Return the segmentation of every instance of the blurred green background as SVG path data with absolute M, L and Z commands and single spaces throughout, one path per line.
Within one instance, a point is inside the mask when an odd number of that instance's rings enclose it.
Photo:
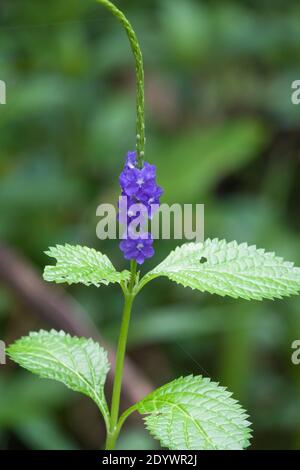
M 120 0 L 115 3 L 124 9 L 136 29 L 144 54 L 146 77 L 147 128 L 147 159 L 157 165 L 159 182 L 165 189 L 164 202 L 205 203 L 206 237 L 218 237 L 254 243 L 300 264 L 299 242 L 300 106 L 291 105 L 291 82 L 300 78 L 300 6 L 298 0 L 199 1 L 195 0 Z M 56 323 L 43 317 L 3 274 L 10 264 L 4 256 L 8 251 L 22 256 L 25 264 L 41 273 L 48 260 L 43 251 L 55 243 L 86 244 L 107 253 L 119 269 L 126 266 L 116 242 L 96 240 L 96 207 L 102 202 L 115 202 L 119 192 L 117 179 L 126 151 L 134 148 L 135 124 L 134 67 L 128 43 L 121 27 L 111 15 L 92 0 L 53 0 L 49 2 L 34 0 L 0 0 L 0 79 L 7 83 L 7 104 L 0 107 L 0 236 L 3 249 L 0 271 L 0 338 L 8 343 L 31 329 L 49 328 Z M 291 363 L 291 342 L 300 338 L 300 298 L 250 303 L 200 294 L 160 279 L 148 285 L 136 303 L 129 341 L 129 356 L 155 387 L 182 374 L 205 374 L 228 387 L 249 412 L 253 426 L 252 449 L 300 449 L 300 368 Z M 68 391 L 58 384 L 35 378 L 11 363 L 0 367 L 0 449 L 95 449 L 103 445 L 103 426 L 96 407 L 86 399 Z M 76 286 L 65 288 L 97 326 L 103 338 L 115 345 L 120 319 L 121 298 L 115 288 L 88 288 Z M 141 420 L 130 420 L 120 438 L 119 448 L 155 448 L 155 444 L 143 429 Z M 161 261 L 176 244 L 171 241 L 156 242 L 156 256 L 143 267 L 143 271 Z M 30 279 L 22 274 L 20 282 L 30 291 Z

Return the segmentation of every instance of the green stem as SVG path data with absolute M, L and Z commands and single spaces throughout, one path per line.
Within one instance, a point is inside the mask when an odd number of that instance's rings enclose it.
M 134 409 L 132 407 L 123 414 L 119 421 L 119 411 L 122 381 L 127 340 L 132 307 L 133 302 L 135 295 L 135 290 L 137 266 L 136 261 L 132 260 L 130 264 L 131 274 L 131 278 L 128 286 L 122 285 L 125 299 L 120 333 L 116 357 L 116 366 L 112 397 L 109 427 L 106 444 L 106 449 L 110 450 L 114 449 L 117 437 L 125 420 Z M 113 3 L 108 0 L 96 0 L 105 7 L 115 16 L 125 29 L 135 60 L 136 82 L 136 146 L 138 167 L 141 168 L 143 164 L 145 151 L 145 111 L 144 88 L 144 76 L 143 59 L 140 47 L 135 33 L 130 23 L 122 12 Z
M 128 37 L 135 60 L 136 82 L 136 147 L 138 164 L 141 168 L 143 163 L 145 150 L 145 111 L 144 88 L 144 75 L 143 58 L 136 34 L 133 29 L 130 23 L 125 16 L 113 3 L 108 0 L 96 0 L 108 9 L 120 22 L 124 28 Z
M 137 405 L 135 404 L 123 412 L 118 421 L 116 432 L 116 433 L 117 438 L 123 425 L 127 418 L 137 409 Z
M 124 364 L 126 349 L 129 325 L 130 321 L 132 306 L 135 295 L 133 291 L 136 275 L 136 261 L 131 261 L 131 278 L 128 289 L 124 295 L 125 300 L 124 305 L 120 332 L 116 357 L 116 364 L 112 398 L 110 420 L 110 424 L 107 436 L 106 445 L 106 450 L 110 450 L 114 449 L 117 438 L 124 420 L 118 426 L 119 416 L 119 410 Z
M 130 266 L 131 276 L 129 287 L 129 291 L 132 292 L 135 286 L 136 276 L 137 268 L 137 264 L 135 260 L 131 260 L 130 262 Z

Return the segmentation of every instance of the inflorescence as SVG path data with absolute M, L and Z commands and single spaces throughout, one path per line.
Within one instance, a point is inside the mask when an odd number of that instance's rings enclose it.
M 152 257 L 154 253 L 153 244 L 153 239 L 150 233 L 143 231 L 142 223 L 152 218 L 159 207 L 160 202 L 160 198 L 163 193 L 163 189 L 156 184 L 156 167 L 144 161 L 142 168 L 138 168 L 136 152 L 127 152 L 126 163 L 119 177 L 119 181 L 121 188 L 121 203 L 119 203 L 119 222 L 126 225 L 120 247 L 124 254 L 125 259 L 134 260 L 140 265 L 148 258 Z

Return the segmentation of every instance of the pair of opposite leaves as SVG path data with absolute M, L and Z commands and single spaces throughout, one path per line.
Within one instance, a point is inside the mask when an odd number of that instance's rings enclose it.
M 136 293 L 147 283 L 158 276 L 164 276 L 184 286 L 224 296 L 256 300 L 280 298 L 298 293 L 300 289 L 300 269 L 271 253 L 246 244 L 228 243 L 224 240 L 209 239 L 202 243 L 189 243 L 177 248 L 161 263 L 141 279 L 136 287 Z M 163 446 L 172 449 L 202 450 L 206 449 L 225 450 L 246 448 L 249 444 L 251 433 L 246 413 L 226 389 L 202 376 L 189 376 L 180 378 L 156 390 L 132 407 L 129 414 L 135 410 L 146 416 L 145 420 L 146 426 L 154 437 L 158 438 Z M 104 385 L 109 366 L 106 352 L 90 339 L 72 337 L 66 333 L 53 331 L 41 331 L 22 338 L 8 348 L 8 353 L 13 360 L 32 372 L 42 377 L 58 380 L 73 390 L 83 393 L 93 399 L 101 411 L 107 427 L 109 423 L 109 412 L 104 393 Z M 96 285 L 114 283 L 127 283 L 130 278 L 130 272 L 126 270 L 118 272 L 107 257 L 98 251 L 86 247 L 66 245 L 58 246 L 49 249 L 46 253 L 57 260 L 56 266 L 45 267 L 44 279 L 58 283 L 82 283 L 86 285 Z

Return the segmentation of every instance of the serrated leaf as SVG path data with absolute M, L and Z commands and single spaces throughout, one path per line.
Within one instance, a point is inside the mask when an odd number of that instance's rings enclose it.
M 58 332 L 53 329 L 49 332 L 42 330 L 38 332 L 32 332 L 27 336 L 21 338 L 11 345 L 7 350 L 9 357 L 21 366 L 40 377 L 44 378 L 53 379 L 63 383 L 69 388 L 88 396 L 96 403 L 101 411 L 106 422 L 107 422 L 109 414 L 104 394 L 104 385 L 109 366 L 106 351 L 90 339 L 75 337 L 70 336 L 62 331 Z
M 174 450 L 240 450 L 248 447 L 251 434 L 249 426 L 248 417 L 238 403 L 225 388 L 201 376 L 190 376 L 180 378 L 154 391 L 136 405 L 136 409 L 142 414 L 148 414 L 145 418 L 146 426 L 152 435 L 160 441 L 162 446 Z
M 67 245 L 56 245 L 56 247 L 51 247 L 45 252 L 48 256 L 56 258 L 57 262 L 56 266 L 46 266 L 44 272 L 43 276 L 46 281 L 71 284 L 76 283 L 81 283 L 87 285 L 94 285 L 98 287 L 100 284 L 119 283 L 130 279 L 130 275 L 129 271 L 125 270 L 121 272 L 116 271 L 113 265 L 106 255 L 99 252 L 94 249 L 83 246 L 74 246 L 66 244 Z
M 248 300 L 253 299 L 260 300 L 264 298 L 273 299 L 300 293 L 300 268 L 294 267 L 293 263 L 285 261 L 273 253 L 269 253 L 262 249 L 258 249 L 254 246 L 249 246 L 245 243 L 239 245 L 236 241 L 228 243 L 224 240 L 209 239 L 202 243 L 188 243 L 176 248 L 161 264 L 144 276 L 140 283 L 140 288 L 152 279 L 161 276 L 166 276 L 170 279 L 186 287 L 223 296 L 227 295 L 234 298 L 240 297 Z

